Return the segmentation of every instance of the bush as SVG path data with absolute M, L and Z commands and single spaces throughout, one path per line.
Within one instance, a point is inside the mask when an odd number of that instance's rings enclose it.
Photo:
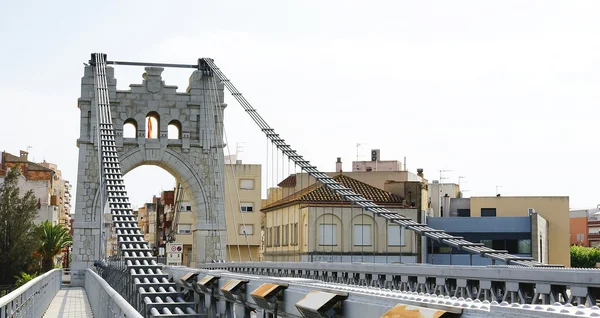
M 600 249 L 596 248 L 591 248 L 580 246 L 571 246 L 570 252 L 571 260 L 571 267 L 576 268 L 595 268 L 597 262 L 600 262 Z

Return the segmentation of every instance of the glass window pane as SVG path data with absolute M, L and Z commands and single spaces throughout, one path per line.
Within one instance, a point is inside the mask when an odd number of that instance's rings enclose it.
M 355 224 L 353 228 L 354 231 L 353 240 L 355 246 L 370 246 L 371 244 L 371 225 L 361 224 Z
M 395 225 L 391 225 L 389 226 L 388 227 L 388 245 L 391 246 L 397 246 L 404 245 L 404 232 L 401 226 Z
M 531 254 L 531 240 L 529 239 L 523 239 L 518 241 L 518 253 L 521 254 Z
M 241 179 L 240 182 L 240 189 L 250 190 L 254 189 L 254 180 L 252 179 Z
M 336 245 L 336 225 L 334 224 L 320 224 L 320 235 L 319 244 L 322 245 Z

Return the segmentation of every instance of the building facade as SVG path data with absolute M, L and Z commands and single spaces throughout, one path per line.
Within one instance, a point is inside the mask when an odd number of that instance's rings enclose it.
M 397 262 L 414 263 L 417 259 L 417 247 L 414 233 L 406 231 L 398 225 L 386 224 L 385 219 L 373 217 L 371 213 L 360 208 L 352 206 L 328 188 L 320 184 L 313 184 L 299 191 L 286 193 L 286 188 L 293 189 L 292 183 L 282 182 L 283 198 L 267 205 L 261 211 L 265 213 L 265 244 L 264 261 L 308 261 L 367 262 L 388 263 Z M 343 174 L 337 174 L 333 178 L 344 186 L 389 209 L 417 221 L 417 209 L 409 207 L 403 198 Z
M 600 208 L 593 208 L 589 209 L 570 210 L 570 244 L 575 245 L 600 248 Z
M 549 248 L 547 243 L 532 244 L 534 240 L 548 241 L 547 221 L 537 213 L 533 213 L 529 216 L 513 217 L 432 217 L 427 219 L 428 225 L 433 228 L 443 230 L 453 235 L 462 237 L 466 240 L 473 242 L 479 242 L 490 248 L 501 250 L 505 250 L 509 253 L 522 257 L 530 257 L 543 263 L 548 263 Z M 474 256 L 434 241 L 428 241 L 427 263 L 449 265 L 488 265 L 493 264 L 493 260 L 479 256 Z
M 70 229 L 71 225 L 70 203 L 71 197 L 71 187 L 68 181 L 62 179 L 62 175 L 56 165 L 44 162 L 39 164 L 28 160 L 28 152 L 24 151 L 20 151 L 19 157 L 3 151 L 0 158 L 0 179 L 3 179 L 7 171 L 13 167 L 19 167 L 22 175 L 18 183 L 20 189 L 22 194 L 27 191 L 32 190 L 38 201 L 38 213 L 34 221 L 35 224 L 39 224 L 46 219 L 55 225 L 59 223 Z
M 450 199 L 448 210 L 451 216 L 455 215 L 464 222 L 477 222 L 463 219 L 467 218 L 497 218 L 501 219 L 507 217 L 531 217 L 530 228 L 532 257 L 536 260 L 545 263 L 570 266 L 569 235 L 569 198 L 565 196 L 534 196 L 512 197 L 495 196 L 493 197 L 475 197 Z M 494 220 L 489 227 L 480 229 L 494 234 L 494 221 L 499 226 L 503 225 L 505 220 Z M 514 242 L 504 242 L 504 246 L 514 252 Z M 521 237 L 528 233 L 520 232 Z M 549 251 L 546 257 L 545 250 Z M 500 242 L 494 244 L 498 247 Z M 518 244 L 525 244 L 524 241 Z
M 225 206 L 227 230 L 227 261 L 258 261 L 259 259 L 261 240 L 261 214 L 260 210 L 262 205 L 261 195 L 262 183 L 262 167 L 258 164 L 243 164 L 241 160 L 235 160 L 235 163 L 225 164 L 225 192 Z

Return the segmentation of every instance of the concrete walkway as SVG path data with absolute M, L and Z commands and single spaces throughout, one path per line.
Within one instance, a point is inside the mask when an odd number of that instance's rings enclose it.
M 49 307 L 43 317 L 53 318 L 56 317 L 63 317 L 67 318 L 72 317 L 93 317 L 90 305 L 84 289 L 80 287 L 63 287 L 56 295 L 53 299 Z

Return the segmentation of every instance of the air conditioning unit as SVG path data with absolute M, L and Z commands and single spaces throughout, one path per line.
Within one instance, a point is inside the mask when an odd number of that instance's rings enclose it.
M 378 149 L 372 149 L 371 152 L 371 161 L 380 161 L 380 150 Z

